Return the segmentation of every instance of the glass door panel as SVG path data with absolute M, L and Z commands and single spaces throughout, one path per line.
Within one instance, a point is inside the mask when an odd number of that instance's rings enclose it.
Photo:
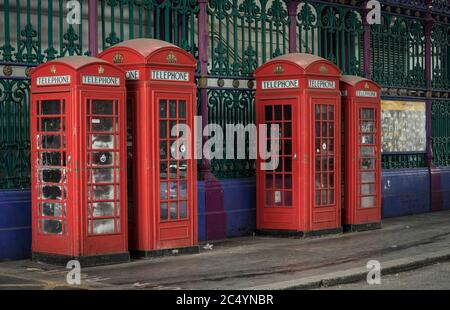
M 373 108 L 359 108 L 359 138 L 358 142 L 359 154 L 359 169 L 360 173 L 358 178 L 359 182 L 359 208 L 371 208 L 376 207 L 376 195 L 377 191 L 376 184 L 377 179 L 376 172 L 377 150 L 376 145 L 377 133 L 375 129 L 377 126 L 375 116 L 377 111 Z
M 171 137 L 172 129 L 177 126 L 186 125 L 187 121 L 187 101 L 183 99 L 159 99 L 159 160 L 160 164 L 159 168 L 160 190 L 160 218 L 161 222 L 184 220 L 189 219 L 188 208 L 188 186 L 189 182 L 188 173 L 188 163 L 187 159 L 188 151 L 188 145 L 185 143 L 176 143 L 177 137 Z
M 315 207 L 322 207 L 331 206 L 335 204 L 335 150 L 335 105 L 319 104 L 315 104 Z
M 55 235 L 62 235 L 66 234 L 66 214 L 67 192 L 66 165 L 66 140 L 65 129 L 66 125 L 65 104 L 65 100 L 43 100 L 37 102 L 37 140 L 37 189 L 38 211 L 38 229 L 39 233 Z
M 279 146 L 278 165 L 274 170 L 268 170 L 264 171 L 265 207 L 270 208 L 292 208 L 293 204 L 293 179 L 293 171 L 292 167 L 293 155 L 292 111 L 292 104 L 276 104 L 274 105 L 268 104 L 264 106 L 264 122 L 267 126 L 266 145 L 269 150 L 272 144 L 277 143 Z M 279 134 L 279 138 L 271 136 L 271 127 L 278 124 Z M 273 157 L 266 161 L 273 161 Z
M 87 195 L 88 201 L 88 235 L 94 235 L 120 233 L 120 215 L 119 170 L 120 166 L 119 159 L 119 139 L 120 135 L 118 102 L 113 100 L 87 100 L 87 111 L 86 115 L 87 127 L 87 159 L 88 191 Z

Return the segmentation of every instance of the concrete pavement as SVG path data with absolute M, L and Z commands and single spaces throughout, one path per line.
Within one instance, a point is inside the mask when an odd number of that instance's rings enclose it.
M 450 260 L 450 211 L 438 212 L 385 220 L 381 230 L 307 239 L 290 239 L 266 237 L 249 237 L 232 239 L 215 243 L 211 250 L 202 248 L 201 254 L 131 261 L 131 263 L 82 269 L 82 285 L 76 288 L 89 289 L 278 289 L 313 288 L 323 285 L 335 285 L 364 279 L 367 272 L 366 265 L 369 260 L 380 260 L 383 275 L 420 267 L 441 261 Z M 30 261 L 0 262 L 0 288 L 7 287 L 11 278 L 39 282 L 38 288 L 50 289 L 60 287 L 67 288 L 66 277 L 68 270 L 58 267 L 34 263 Z M 29 281 L 29 288 L 34 283 Z

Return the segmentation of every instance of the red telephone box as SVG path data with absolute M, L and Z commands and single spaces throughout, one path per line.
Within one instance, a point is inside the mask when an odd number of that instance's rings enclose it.
M 196 162 L 194 158 L 194 118 L 196 111 L 196 90 L 194 73 L 197 67 L 197 61 L 189 53 L 167 42 L 151 39 L 135 39 L 118 44 L 97 56 L 126 70 L 128 102 L 132 117 L 132 123 L 129 127 L 132 139 L 131 162 L 133 174 L 129 187 L 133 194 L 133 208 L 130 225 L 130 247 L 137 256 L 155 256 L 165 254 L 177 254 L 198 252 L 197 227 L 197 187 Z M 192 134 L 182 145 L 173 145 L 177 137 L 171 135 L 172 127 L 185 124 L 191 129 Z M 172 153 L 173 148 L 182 153 L 175 158 Z
M 264 162 L 260 157 L 257 161 L 257 228 L 259 232 L 302 236 L 342 232 L 340 217 L 340 126 L 340 102 L 339 81 L 341 74 L 340 69 L 330 62 L 317 56 L 299 53 L 292 53 L 275 58 L 258 68 L 254 74 L 257 83 L 256 98 L 256 119 L 258 124 L 278 125 L 280 129 L 280 139 L 273 138 L 269 133 L 266 138 L 268 143 L 280 143 L 279 166 L 273 170 L 262 170 L 260 165 Z
M 343 222 L 345 230 L 356 231 L 381 228 L 381 120 L 380 97 L 381 89 L 377 84 L 370 80 L 355 76 L 343 76 L 340 85 L 342 96 L 344 127 L 344 189 Z
M 78 259 L 82 265 L 103 264 L 129 261 L 127 241 L 127 206 L 126 179 L 125 74 L 120 69 L 104 61 L 95 58 L 75 56 L 63 58 L 40 65 L 32 71 L 31 90 L 31 129 L 32 205 L 32 245 L 33 259 L 58 264 L 66 264 L 69 259 Z

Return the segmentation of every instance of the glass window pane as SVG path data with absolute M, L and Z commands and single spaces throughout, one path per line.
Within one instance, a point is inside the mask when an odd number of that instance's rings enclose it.
M 179 102 L 179 107 L 178 105 L 179 111 L 179 118 L 186 118 L 186 101 L 182 100 L 180 101 Z
M 93 203 L 92 206 L 92 215 L 95 217 L 99 217 L 114 216 L 114 203 L 112 202 L 100 202 L 98 203 Z
M 161 162 L 160 165 L 160 179 L 162 180 L 166 180 L 168 177 L 168 166 L 167 162 Z
M 370 208 L 375 206 L 375 197 L 373 196 L 369 196 L 371 197 L 361 197 L 361 207 L 364 208 Z
M 43 186 L 42 189 L 42 197 L 40 198 L 47 200 L 61 200 L 62 194 L 62 188 L 59 186 Z
M 315 203 L 318 207 L 321 203 L 320 202 L 321 192 L 320 190 L 316 190 L 315 195 Z
M 360 155 L 363 156 L 367 157 L 374 156 L 375 154 L 375 148 L 370 146 L 363 146 L 365 147 L 360 147 Z
M 176 200 L 178 198 L 177 183 L 178 182 L 169 182 L 169 198 L 172 200 Z
M 160 159 L 168 159 L 167 149 L 168 143 L 167 141 L 160 141 Z
M 283 196 L 281 191 L 275 191 L 274 194 L 274 204 L 277 205 L 282 205 L 283 201 L 282 195 Z
M 167 138 L 167 121 L 160 121 L 159 130 L 160 134 L 160 138 Z
M 187 202 L 183 201 L 181 202 L 180 203 L 180 219 L 186 219 L 188 218 L 187 211 Z
M 97 115 L 113 115 L 113 101 L 109 100 L 93 100 L 92 103 L 92 114 Z
M 47 169 L 42 171 L 42 180 L 43 182 L 54 183 L 58 183 L 62 181 L 62 171 L 59 169 Z
M 43 202 L 42 205 L 42 216 L 59 217 L 63 216 L 63 209 L 61 203 L 45 202 Z
M 43 219 L 42 222 L 42 231 L 47 234 L 62 234 L 62 221 L 60 220 L 47 219 Z
M 57 152 L 43 152 L 45 153 L 41 153 L 41 160 L 40 165 L 45 166 L 61 166 L 61 153 Z
M 42 135 L 41 140 L 41 145 L 42 149 L 58 149 L 62 147 L 61 142 L 61 136 L 59 135 Z
M 265 119 L 266 121 L 270 121 L 273 120 L 273 111 L 272 106 L 265 106 Z
M 108 169 L 103 168 L 99 169 L 92 169 L 92 178 L 91 182 L 94 183 L 107 183 L 114 182 L 114 177 L 113 172 L 114 170 L 112 168 Z M 116 183 L 119 179 L 119 172 L 117 168 L 116 171 Z
M 169 103 L 169 117 L 172 118 L 177 118 L 177 102 L 174 100 L 170 100 Z
M 188 168 L 187 161 L 180 161 L 179 164 L 179 178 L 182 179 L 186 179 L 187 175 L 187 170 Z
M 93 134 L 92 137 L 92 149 L 114 149 L 114 135 L 109 135 Z M 118 147 L 118 144 L 116 144 L 116 147 Z
M 374 122 L 368 121 L 363 121 L 361 124 L 361 131 L 366 133 L 375 132 L 374 130 L 375 126 L 374 127 Z
M 284 192 L 284 205 L 287 206 L 292 206 L 292 192 L 288 191 L 286 192 Z
M 328 105 L 328 120 L 334 120 L 334 106 L 330 105 Z
M 292 111 L 291 111 L 292 109 L 290 105 L 284 105 L 284 120 L 292 120 Z
M 361 159 L 361 166 L 363 170 L 371 170 L 375 169 L 375 159 L 370 159 L 365 158 Z
M 167 187 L 168 183 L 166 182 L 160 182 L 160 199 L 163 200 L 167 200 L 168 198 L 168 189 Z
M 282 106 L 280 105 L 276 105 L 274 106 L 275 112 L 275 120 L 282 120 Z
M 114 130 L 114 122 L 112 118 L 93 118 L 91 119 L 92 125 L 92 131 L 95 132 L 113 132 Z
M 163 220 L 168 220 L 168 203 L 164 202 L 163 201 L 160 205 L 160 219 Z
M 92 155 L 93 159 L 91 163 L 92 165 L 97 166 L 104 166 L 113 165 L 113 162 L 114 152 L 93 152 Z
M 39 130 L 43 132 L 57 132 L 61 131 L 61 118 L 57 117 L 58 118 L 44 118 L 40 119 L 41 123 Z
M 290 158 L 285 158 L 284 161 L 284 172 L 292 172 L 292 159 Z
M 374 144 L 375 142 L 375 136 L 372 134 L 368 135 L 362 135 L 361 138 L 361 144 Z
M 376 190 L 376 188 L 375 184 L 362 184 L 361 187 L 361 194 L 364 195 L 374 195 Z
M 285 189 L 292 189 L 292 175 L 288 174 L 287 174 L 285 175 L 284 176 L 284 185 Z
M 276 174 L 275 177 L 275 188 L 278 189 L 282 189 L 283 185 L 283 175 L 279 174 Z
M 374 183 L 375 181 L 375 172 L 363 172 L 362 171 L 361 176 L 362 183 Z
M 105 234 L 114 233 L 114 219 L 103 219 L 99 220 L 93 220 L 93 234 Z
M 177 219 L 178 217 L 178 203 L 174 202 L 171 202 L 170 205 L 170 218 L 173 219 Z
M 286 155 L 291 155 L 292 153 L 292 141 L 290 140 L 285 140 L 284 143 L 284 150 L 283 154 Z
M 180 181 L 179 194 L 180 192 L 180 199 L 186 199 L 187 197 L 187 182 L 185 181 Z
M 61 112 L 61 108 L 60 101 L 58 100 L 49 100 L 45 101 L 42 101 L 41 110 L 41 115 L 51 115 L 60 114 Z
M 91 199 L 90 195 L 91 197 L 91 191 L 88 191 L 88 199 L 91 200 L 114 200 L 114 186 L 112 185 L 105 185 L 103 186 L 92 186 L 93 196 Z
M 167 118 L 167 101 L 165 100 L 160 100 L 159 111 L 160 109 L 160 118 Z
M 292 123 L 284 123 L 284 137 L 288 138 L 292 137 Z

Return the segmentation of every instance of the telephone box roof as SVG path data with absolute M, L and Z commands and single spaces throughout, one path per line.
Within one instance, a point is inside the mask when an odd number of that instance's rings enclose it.
M 317 65 L 320 64 L 320 66 L 325 65 L 334 69 L 335 74 L 340 75 L 342 71 L 336 65 L 328 60 L 318 56 L 312 54 L 302 53 L 289 53 L 277 57 L 272 59 L 259 67 L 255 71 L 256 75 L 268 67 L 283 63 L 289 63 L 299 68 L 300 70 L 299 74 L 312 73 L 316 73 Z
M 96 63 L 105 64 L 109 65 L 109 63 L 103 60 L 94 57 L 84 56 L 66 56 L 68 57 L 58 58 L 58 59 L 47 62 L 46 64 L 65 64 L 69 66 L 75 70 L 77 70 L 82 67 L 87 65 Z
M 341 82 L 342 82 L 349 85 L 354 87 L 358 84 L 363 82 L 366 83 L 368 83 L 366 82 L 376 85 L 377 87 L 381 87 L 378 84 L 373 81 L 372 80 L 357 76 L 349 75 L 344 75 L 343 77 L 342 75 Z
M 114 46 L 117 47 L 124 47 L 132 49 L 140 53 L 144 57 L 146 58 L 154 52 L 160 49 L 165 47 L 169 47 L 178 48 L 177 46 L 162 40 L 141 38 L 139 39 L 134 39 L 122 42 Z

